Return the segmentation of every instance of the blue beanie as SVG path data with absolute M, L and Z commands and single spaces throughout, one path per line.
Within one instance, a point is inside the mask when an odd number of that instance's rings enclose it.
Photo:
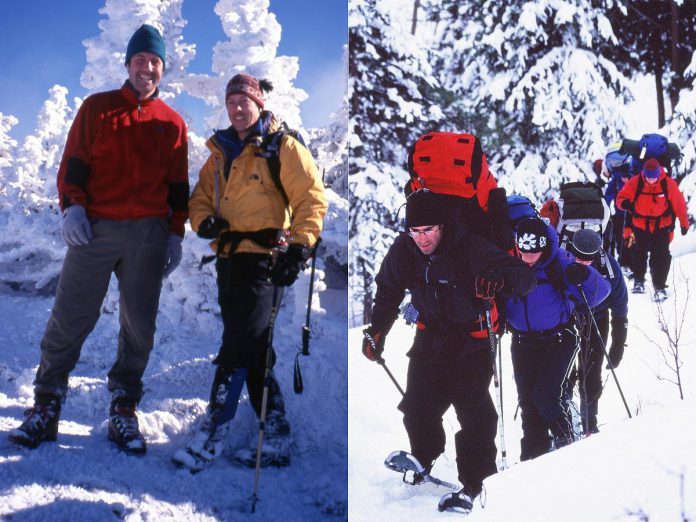
M 136 30 L 130 39 L 127 47 L 125 63 L 128 64 L 133 55 L 142 52 L 149 52 L 158 55 L 162 60 L 164 66 L 166 66 L 166 52 L 165 43 L 161 35 L 157 29 L 150 25 L 144 24 Z

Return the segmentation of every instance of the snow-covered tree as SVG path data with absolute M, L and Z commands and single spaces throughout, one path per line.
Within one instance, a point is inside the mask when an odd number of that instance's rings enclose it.
M 442 50 L 443 62 L 458 80 L 455 86 L 459 91 L 464 112 L 475 112 L 487 125 L 477 130 L 485 143 L 494 143 L 486 150 L 497 178 L 511 177 L 521 182 L 511 186 L 504 178 L 500 184 L 543 201 L 563 180 L 591 178 L 590 160 L 603 155 L 606 145 L 622 136 L 626 129 L 621 110 L 630 96 L 628 81 L 611 61 L 602 56 L 603 49 L 618 42 L 605 13 L 614 3 L 610 0 L 600 3 L 584 0 L 551 2 L 543 0 L 501 2 L 489 0 L 482 2 L 459 2 L 449 8 L 453 11 L 450 23 L 443 25 Z M 452 49 L 457 41 L 463 41 L 468 47 Z
M 5 180 L 4 172 L 9 171 L 13 164 L 14 150 L 17 144 L 17 142 L 9 136 L 9 130 L 18 123 L 18 119 L 11 115 L 5 115 L 0 112 L 0 179 Z
M 375 273 L 398 227 L 396 211 L 403 202 L 402 187 L 408 178 L 405 168 L 408 149 L 421 134 L 445 127 L 441 109 L 430 101 L 428 94 L 437 87 L 426 50 L 417 38 L 394 29 L 385 4 L 374 0 L 361 0 L 349 3 L 349 42 L 350 144 L 349 183 L 351 198 L 350 236 L 351 240 L 349 268 L 351 293 L 360 299 L 365 309 L 352 312 L 356 316 L 369 320 L 369 308 Z
M 99 13 L 108 17 L 99 21 L 98 26 L 102 32 L 99 36 L 87 39 L 83 42 L 86 48 L 87 63 L 80 79 L 82 85 L 92 93 L 119 88 L 128 75 L 125 69 L 125 58 L 128 41 L 137 28 L 144 24 L 148 24 L 157 28 L 164 38 L 167 52 L 166 67 L 160 86 L 161 94 L 164 100 L 181 93 L 181 79 L 186 75 L 189 62 L 195 57 L 195 45 L 184 43 L 182 33 L 186 22 L 181 13 L 182 0 L 106 0 L 104 7 L 99 9 Z
M 680 189 L 684 194 L 687 200 L 689 213 L 692 221 L 696 213 L 696 198 L 692 196 L 696 193 L 696 87 L 692 87 L 688 90 L 681 92 L 680 100 L 675 109 L 675 113 L 669 124 L 664 130 L 663 134 L 678 144 L 683 155 L 678 168 L 680 174 L 686 173 L 680 184 Z M 689 66 L 685 72 L 685 76 L 690 79 L 696 78 L 696 52 L 694 52 Z
M 274 14 L 269 12 L 269 0 L 219 0 L 215 6 L 215 13 L 220 16 L 223 30 L 230 40 L 223 42 L 219 42 L 214 46 L 212 68 L 214 75 L 200 74 L 191 74 L 182 80 L 184 90 L 192 96 L 203 100 L 213 108 L 205 123 L 209 129 L 228 128 L 229 122 L 225 105 L 225 87 L 230 78 L 239 72 L 245 72 L 255 77 L 269 79 L 275 88 L 267 96 L 266 107 L 293 128 L 301 128 L 299 104 L 307 98 L 307 94 L 302 90 L 291 85 L 299 70 L 298 57 L 276 56 L 281 36 L 281 27 Z
M 7 202 L 3 206 L 6 210 L 3 232 L 0 236 L 0 273 L 3 280 L 15 288 L 31 292 L 42 291 L 51 294 L 58 276 L 65 247 L 60 236 L 60 220 L 56 182 L 57 172 L 69 127 L 73 120 L 76 109 L 70 107 L 66 99 L 67 88 L 56 85 L 49 90 L 49 97 L 44 103 L 38 115 L 34 133 L 26 137 L 17 151 L 14 163 L 15 177 L 4 194 L 0 195 Z

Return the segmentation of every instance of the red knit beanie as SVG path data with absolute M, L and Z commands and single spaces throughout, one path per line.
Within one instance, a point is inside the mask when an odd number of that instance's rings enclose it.
M 651 158 L 644 163 L 643 168 L 643 175 L 647 178 L 656 179 L 660 176 L 661 172 L 661 167 L 657 159 Z
M 263 92 L 257 79 L 250 75 L 241 73 L 234 76 L 228 83 L 226 87 L 225 96 L 226 101 L 231 94 L 244 94 L 252 100 L 262 109 L 264 108 L 264 103 Z

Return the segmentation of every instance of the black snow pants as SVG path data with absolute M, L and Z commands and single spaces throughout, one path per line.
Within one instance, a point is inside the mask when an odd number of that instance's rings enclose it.
M 665 289 L 671 263 L 671 256 L 669 248 L 670 238 L 670 230 L 668 227 L 659 229 L 653 233 L 634 227 L 634 231 L 636 238 L 636 243 L 633 249 L 633 267 L 634 276 L 637 281 L 644 281 L 648 263 L 648 254 L 653 288 L 656 289 Z
M 425 350 L 415 350 L 416 344 L 424 341 L 420 331 L 416 336 L 414 347 L 409 354 L 410 358 L 405 396 L 398 407 L 404 414 L 404 424 L 409 438 L 412 454 L 426 467 L 431 466 L 437 457 L 444 452 L 446 435 L 443 426 L 443 416 L 450 406 L 454 407 L 460 427 L 455 435 L 456 457 L 459 479 L 465 487 L 475 494 L 481 492 L 483 480 L 497 471 L 495 438 L 497 427 L 497 415 L 489 390 L 493 372 L 490 349 L 487 341 L 471 340 L 474 350 L 471 345 L 464 348 L 459 353 L 445 357 L 434 356 Z
M 529 460 L 548 452 L 550 448 L 549 429 L 554 437 L 571 437 L 572 428 L 567 409 L 564 385 L 570 371 L 576 352 L 578 339 L 573 327 L 566 327 L 556 331 L 543 334 L 532 332 L 514 334 L 511 347 L 512 361 L 522 419 L 521 460 Z
M 271 350 L 271 368 L 275 362 L 275 353 L 272 347 L 268 347 L 269 325 L 276 287 L 268 279 L 269 256 L 261 254 L 243 253 L 226 258 L 218 258 L 216 262 L 218 297 L 223 323 L 222 343 L 214 363 L 228 371 L 245 366 L 248 370 L 246 383 L 250 401 L 257 414 L 260 416 L 267 348 Z M 271 371 L 269 383 L 268 410 L 284 413 L 284 402 L 277 382 Z M 279 308 L 282 297 L 282 288 L 278 288 L 276 304 Z

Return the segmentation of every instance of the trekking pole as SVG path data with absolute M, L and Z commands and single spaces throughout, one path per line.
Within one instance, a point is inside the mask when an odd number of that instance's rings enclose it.
M 272 357 L 272 346 L 274 326 L 279 311 L 282 292 L 282 287 L 275 285 L 269 324 L 268 340 L 266 348 L 266 357 L 264 375 L 264 384 L 262 398 L 261 412 L 259 422 L 259 429 L 256 455 L 255 476 L 252 496 L 251 499 L 251 512 L 255 513 L 256 502 L 260 499 L 257 494 L 260 475 L 260 467 L 268 400 Z
M 589 311 L 589 315 L 590 317 L 604 354 L 615 382 L 630 420 L 632 417 L 631 413 L 619 382 L 614 370 L 614 366 L 611 361 L 608 355 L 604 341 L 602 337 L 591 308 L 589 305 L 587 298 L 582 288 L 578 287 L 578 288 Z
M 496 362 L 496 355 L 500 354 L 499 347 L 493 329 L 493 324 L 491 314 L 491 300 L 485 298 L 484 303 L 487 327 L 489 341 L 492 353 L 493 378 L 496 392 L 496 399 L 498 403 L 498 407 L 500 412 L 498 431 L 499 432 L 502 467 L 501 471 L 507 469 L 507 463 L 505 442 L 504 435 L 504 420 L 502 396 L 502 365 L 500 370 L 501 372 L 500 379 L 498 376 L 498 370 Z M 502 363 L 502 358 L 500 355 L 500 362 Z
M 299 355 L 310 356 L 309 347 L 309 343 L 311 334 L 310 321 L 313 292 L 313 286 L 315 274 L 316 255 L 317 249 L 322 239 L 318 237 L 311 254 L 312 259 L 309 286 L 308 295 L 308 300 L 306 316 L 306 322 L 302 329 L 302 351 L 297 353 L 295 358 L 294 373 L 293 378 L 294 390 L 296 394 L 301 394 L 304 388 L 299 361 Z
M 380 364 L 394 384 L 402 396 L 402 397 L 406 395 L 404 391 L 401 387 L 396 379 L 386 365 L 386 364 L 383 358 L 381 358 L 377 361 L 379 365 Z

